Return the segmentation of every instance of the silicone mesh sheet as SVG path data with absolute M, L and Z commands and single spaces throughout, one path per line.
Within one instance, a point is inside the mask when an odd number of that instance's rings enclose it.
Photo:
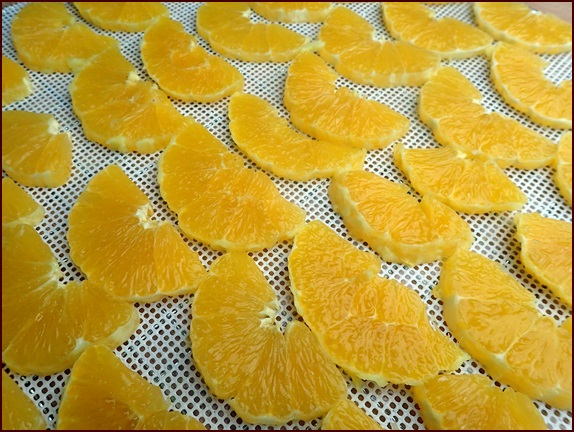
M 153 202 L 156 220 L 177 220 L 160 195 L 156 179 L 158 155 L 119 154 L 87 140 L 71 107 L 68 88 L 72 74 L 45 74 L 30 72 L 35 91 L 32 96 L 7 108 L 51 113 L 73 137 L 73 175 L 66 185 L 56 189 L 25 188 L 46 210 L 47 215 L 38 230 L 59 260 L 67 281 L 83 279 L 83 275 L 70 259 L 66 238 L 68 214 L 77 197 L 94 175 L 109 164 L 118 164 Z M 203 381 L 193 362 L 188 336 L 190 320 L 190 296 L 181 296 L 147 304 L 137 304 L 142 322 L 132 338 L 114 351 L 126 365 L 163 390 L 173 409 L 195 417 L 212 429 L 265 429 L 271 427 L 246 424 L 225 402 L 214 397 Z M 537 297 L 539 310 L 561 322 L 571 314 L 571 310 L 561 303 L 524 270 L 518 258 L 519 245 L 514 237 L 513 212 L 461 216 L 471 225 L 475 238 L 472 249 L 499 263 Z M 371 382 L 356 383 L 347 378 L 349 397 L 385 428 L 404 429 L 425 429 L 408 386 L 390 385 L 382 388 Z M 328 179 L 303 182 L 289 181 L 269 174 L 284 197 L 306 209 L 309 220 L 322 220 L 361 250 L 370 250 L 368 246 L 350 237 L 339 216 L 333 212 L 327 195 Z M 524 212 L 539 211 L 543 216 L 572 221 L 572 211 L 552 181 L 554 169 L 546 167 L 534 170 L 507 169 L 508 176 L 529 196 Z M 340 77 L 338 83 L 349 87 L 372 99 L 385 103 L 411 120 L 410 130 L 402 140 L 406 147 L 438 147 L 431 132 L 420 120 L 416 112 L 420 88 L 408 87 L 385 89 L 359 85 Z M 398 281 L 415 290 L 426 304 L 430 321 L 442 332 L 452 338 L 442 316 L 441 303 L 431 295 L 431 290 L 438 282 L 441 264 L 437 262 L 413 267 L 384 262 L 379 274 Z M 286 242 L 252 255 L 276 292 L 282 310 L 276 315 L 277 324 L 283 327 L 291 320 L 298 319 L 289 287 L 287 259 L 292 243 Z M 483 94 L 485 107 L 514 118 L 557 143 L 563 132 L 535 125 L 503 101 L 490 82 L 488 61 L 484 56 L 449 62 L 472 80 Z M 267 99 L 286 117 L 282 96 L 288 63 L 252 63 L 230 60 L 245 75 L 245 91 Z M 44 377 L 15 375 L 3 366 L 41 410 L 50 427 L 55 428 L 61 396 L 70 371 Z M 230 138 L 227 113 L 228 99 L 208 104 L 173 102 L 183 114 L 191 116 L 204 125 L 233 152 L 243 155 L 246 165 L 258 169 L 250 159 L 241 153 Z M 364 168 L 397 182 L 408 182 L 392 161 L 392 147 L 369 152 Z M 95 28 L 96 32 L 110 35 L 120 40 L 122 52 L 136 67 L 142 78 L 149 79 L 142 65 L 139 48 L 142 33 L 108 32 Z M 185 30 L 195 34 L 196 11 L 201 3 L 167 3 L 171 17 L 183 23 Z M 555 82 L 571 79 L 572 63 L 571 53 L 544 57 L 552 63 L 545 73 Z M 572 429 L 571 412 L 557 410 L 540 402 L 535 402 L 550 429 Z M 390 38 L 382 22 L 379 2 L 345 5 L 368 19 L 382 36 Z M 18 60 L 9 35 L 11 20 L 23 5 L 19 4 L 4 9 L 2 15 L 2 53 Z M 452 3 L 433 7 L 439 16 L 453 16 L 465 22 L 473 23 L 471 3 Z M 185 238 L 191 248 L 197 251 L 206 269 L 221 254 L 192 239 Z M 286 26 L 314 38 L 321 24 L 290 24 Z M 280 429 L 318 429 L 321 423 L 318 419 L 308 422 L 289 422 Z M 456 373 L 486 373 L 481 365 L 473 360 L 465 362 Z M 82 21 L 72 4 L 67 8 Z M 198 36 L 199 43 L 210 51 L 208 44 Z

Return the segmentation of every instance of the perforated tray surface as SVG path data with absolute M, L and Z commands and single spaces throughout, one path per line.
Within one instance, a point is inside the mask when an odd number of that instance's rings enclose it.
M 68 213 L 78 196 L 93 176 L 109 164 L 118 164 L 152 201 L 158 220 L 169 220 L 176 224 L 177 220 L 160 195 L 156 179 L 158 155 L 120 154 L 86 139 L 78 120 L 72 111 L 68 89 L 73 74 L 45 74 L 30 72 L 35 91 L 31 97 L 5 108 L 52 113 L 63 128 L 71 133 L 73 144 L 73 175 L 66 185 L 55 189 L 41 188 L 25 188 L 46 210 L 46 216 L 38 230 L 59 260 L 67 282 L 85 278 L 71 260 L 66 238 Z M 142 321 L 135 334 L 114 352 L 126 365 L 163 390 L 164 394 L 172 403 L 172 409 L 195 417 L 212 429 L 258 429 L 271 427 L 246 424 L 225 402 L 213 396 L 195 366 L 191 354 L 189 334 L 191 296 L 181 296 L 147 304 L 136 304 Z M 472 226 L 475 239 L 472 249 L 499 263 L 536 297 L 540 311 L 562 323 L 572 312 L 523 269 L 518 257 L 519 245 L 514 236 L 513 212 L 461 216 Z M 380 387 L 371 382 L 355 383 L 347 378 L 349 397 L 385 428 L 404 429 L 425 429 L 409 386 L 391 385 Z M 286 180 L 269 174 L 284 197 L 306 209 L 309 220 L 320 219 L 361 250 L 371 250 L 366 244 L 357 241 L 349 235 L 340 218 L 333 210 L 327 195 L 328 179 L 299 182 Z M 524 212 L 539 211 L 542 215 L 572 222 L 572 211 L 553 183 L 553 168 L 547 167 L 534 170 L 507 169 L 508 176 L 529 196 Z M 384 103 L 411 119 L 411 128 L 402 141 L 408 148 L 439 147 L 429 129 L 420 121 L 416 109 L 420 88 L 408 87 L 385 89 L 358 85 L 340 77 L 338 84 L 347 86 L 370 98 Z M 442 305 L 430 292 L 439 280 L 441 262 L 412 267 L 384 262 L 379 275 L 397 280 L 416 291 L 425 302 L 430 320 L 440 331 L 452 338 L 442 316 Z M 300 318 L 295 310 L 288 277 L 287 258 L 292 246 L 288 241 L 252 255 L 274 289 L 282 309 L 275 317 L 282 329 L 289 321 Z M 482 92 L 486 108 L 510 116 L 557 143 L 563 132 L 537 125 L 505 103 L 490 82 L 488 60 L 483 56 L 450 62 L 472 81 Z M 267 99 L 287 117 L 282 98 L 288 63 L 252 63 L 230 60 L 245 75 L 245 91 Z M 40 409 L 51 428 L 55 428 L 61 396 L 70 371 L 43 377 L 16 375 L 2 365 Z M 234 152 L 242 155 L 247 165 L 259 170 L 250 159 L 241 153 L 230 138 L 227 113 L 229 98 L 208 104 L 173 102 L 183 114 L 191 116 L 204 125 Z M 408 182 L 392 161 L 392 145 L 386 149 L 369 152 L 364 168 L 397 182 Z M 108 32 L 95 28 L 96 32 L 116 37 L 120 41 L 122 52 L 136 67 L 142 78 L 149 79 L 141 62 L 139 46 L 143 33 Z M 196 11 L 201 3 L 167 3 L 171 17 L 183 23 L 185 30 L 195 35 Z M 572 57 L 568 54 L 543 56 L 552 63 L 545 74 L 556 83 L 571 78 Z M 571 411 L 561 411 L 539 402 L 535 402 L 550 429 L 572 429 Z M 2 15 L 2 51 L 5 56 L 18 60 L 10 37 L 11 20 L 24 4 L 4 8 Z M 369 20 L 384 37 L 390 38 L 382 22 L 379 2 L 345 5 Z M 470 2 L 433 6 L 439 16 L 453 16 L 467 23 L 474 23 Z M 194 240 L 184 237 L 192 249 L 197 251 L 206 269 L 221 254 Z M 290 24 L 286 26 L 314 38 L 321 24 Z M 289 422 L 280 429 L 318 429 L 321 423 L 318 419 L 308 422 Z M 486 373 L 478 361 L 466 361 L 456 373 Z M 67 4 L 68 9 L 82 22 L 73 5 Z M 211 51 L 206 41 L 198 37 L 200 45 Z

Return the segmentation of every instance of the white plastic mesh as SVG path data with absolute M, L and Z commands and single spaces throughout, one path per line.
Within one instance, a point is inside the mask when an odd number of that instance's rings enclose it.
M 170 220 L 175 224 L 176 218 L 160 195 L 156 179 L 158 155 L 119 154 L 86 139 L 71 107 L 68 88 L 72 74 L 45 74 L 30 72 L 35 91 L 32 96 L 7 108 L 54 114 L 62 129 L 71 132 L 73 143 L 73 167 L 71 180 L 59 189 L 25 188 L 46 210 L 47 215 L 38 230 L 58 258 L 67 281 L 83 279 L 83 275 L 70 259 L 66 238 L 68 213 L 80 193 L 95 174 L 109 164 L 117 163 L 153 202 L 157 220 Z M 214 397 L 203 381 L 193 362 L 188 334 L 190 321 L 190 296 L 181 296 L 147 304 L 137 304 L 142 322 L 130 340 L 117 348 L 116 353 L 123 362 L 152 383 L 160 386 L 175 410 L 195 417 L 212 429 L 266 429 L 270 427 L 246 424 L 225 402 Z M 481 215 L 461 215 L 471 225 L 475 238 L 472 249 L 499 263 L 537 297 L 540 310 L 561 323 L 572 311 L 560 302 L 523 269 L 518 257 L 519 245 L 514 236 L 513 211 Z M 348 379 L 349 397 L 385 428 L 425 429 L 418 408 L 413 401 L 409 386 L 391 385 L 382 388 L 371 382 L 357 384 Z M 339 216 L 334 213 L 326 192 L 330 180 L 298 182 L 278 178 L 268 173 L 284 197 L 306 209 L 309 220 L 320 219 L 361 250 L 370 250 L 367 244 L 358 242 L 350 237 Z M 529 197 L 523 212 L 539 211 L 542 215 L 572 222 L 572 211 L 552 181 L 554 169 L 547 167 L 529 171 L 514 169 L 506 170 L 509 176 Z M 402 141 L 409 147 L 438 147 L 431 132 L 419 119 L 416 110 L 420 88 L 403 87 L 387 89 L 358 85 L 340 77 L 338 82 L 387 105 L 410 118 L 412 127 Z M 380 275 L 394 279 L 415 290 L 426 304 L 431 323 L 452 338 L 443 319 L 441 303 L 430 293 L 438 281 L 441 264 L 437 262 L 413 267 L 383 262 Z M 490 82 L 488 61 L 483 57 L 450 61 L 482 91 L 486 108 L 508 115 L 556 142 L 563 132 L 537 125 L 505 103 Z M 283 327 L 292 319 L 298 319 L 289 287 L 287 259 L 292 243 L 285 242 L 272 248 L 252 255 L 276 292 L 282 308 L 276 319 Z M 230 60 L 245 76 L 245 91 L 267 99 L 286 116 L 282 101 L 283 88 L 288 64 L 252 63 Z M 50 427 L 54 429 L 63 388 L 70 371 L 43 377 L 16 375 L 2 365 L 41 410 Z M 173 102 L 182 113 L 191 116 L 204 125 L 233 151 L 244 156 L 246 165 L 258 169 L 251 160 L 241 153 L 230 138 L 227 113 L 228 99 L 208 104 Z M 391 147 L 369 152 L 364 168 L 397 182 L 408 181 L 394 165 Z M 116 37 L 120 41 L 123 54 L 136 66 L 141 77 L 149 79 L 142 65 L 139 47 L 142 33 L 109 32 L 94 28 L 96 32 Z M 167 3 L 171 17 L 183 23 L 185 30 L 195 35 L 196 11 L 201 3 Z M 568 54 L 543 56 L 552 63 L 545 73 L 555 82 L 571 79 L 572 57 Z M 561 411 L 535 401 L 550 429 L 572 429 L 571 411 Z M 19 4 L 4 9 L 2 15 L 2 53 L 15 60 L 17 56 L 9 36 L 11 20 L 23 5 Z M 379 3 L 346 4 L 370 21 L 384 37 L 390 38 L 382 22 Z M 467 23 L 473 23 L 471 3 L 451 3 L 432 7 L 441 16 L 453 16 Z M 207 269 L 220 254 L 201 243 L 186 238 L 189 246 L 198 252 Z M 314 39 L 321 24 L 288 24 L 287 26 Z M 280 429 L 318 429 L 321 423 L 318 419 L 308 422 L 289 422 Z M 470 359 L 456 373 L 486 373 L 478 362 Z M 82 21 L 72 4 L 67 9 Z M 198 36 L 199 43 L 210 51 L 208 43 Z

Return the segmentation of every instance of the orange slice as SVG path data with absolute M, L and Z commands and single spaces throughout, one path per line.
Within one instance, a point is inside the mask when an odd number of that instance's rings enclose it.
M 531 9 L 527 4 L 516 2 L 476 2 L 473 7 L 476 21 L 479 26 L 497 40 L 507 41 L 529 50 L 541 53 L 558 53 L 572 50 L 572 25 L 552 14 L 547 14 Z
M 311 53 L 303 53 L 294 60 L 289 67 L 285 86 L 284 103 L 289 112 L 292 123 L 299 129 L 317 139 L 369 149 L 382 148 L 406 134 L 411 124 L 407 118 L 381 103 L 363 98 L 346 87 L 336 88 L 337 74 L 319 57 Z
M 520 258 L 526 269 L 563 301 L 572 307 L 572 223 L 550 218 L 542 217 L 538 212 L 530 214 L 516 214 L 515 221 L 517 229 L 516 236 L 521 245 Z
M 453 67 L 446 67 L 439 70 L 422 88 L 420 97 L 419 112 L 420 117 L 432 130 L 437 141 L 443 145 L 451 145 L 470 156 L 483 160 L 493 160 L 503 168 L 511 166 L 524 169 L 533 169 L 551 164 L 555 158 L 557 147 L 552 141 L 537 133 L 515 120 L 497 113 L 490 113 L 478 103 L 482 100 L 482 95 L 466 77 Z
M 331 182 L 329 194 L 334 210 L 341 215 L 350 233 L 357 238 L 368 243 L 385 260 L 413 266 L 450 256 L 459 247 L 467 249 L 472 245 L 473 235 L 469 225 L 450 208 L 436 199 L 430 194 L 425 195 L 420 203 L 417 198 L 409 194 L 410 190 L 407 186 L 390 181 L 373 173 L 362 171 L 348 171 L 336 175 Z
M 69 132 L 58 132 L 61 128 L 53 115 L 21 111 L 4 111 L 2 115 L 2 168 L 8 175 L 21 184 L 27 186 L 52 187 L 60 187 L 70 179 L 72 160 L 72 145 Z
M 346 394 L 346 384 L 342 375 L 320 347 L 316 338 L 302 322 L 290 321 L 283 335 L 274 318 L 279 306 L 274 292 L 255 263 L 246 253 L 235 253 L 224 254 L 213 263 L 207 276 L 202 282 L 193 300 L 190 336 L 194 361 L 207 384 L 218 398 L 227 399 L 232 408 L 248 423 L 281 424 L 294 419 L 309 420 L 324 414 Z
M 74 70 L 75 76 L 70 85 L 70 93 L 74 112 L 80 120 L 87 138 L 114 150 L 125 152 L 152 153 L 165 148 L 173 136 L 183 129 L 186 120 L 172 104 L 166 95 L 153 84 L 140 79 L 133 65 L 124 58 L 118 49 L 110 49 L 88 62 L 77 63 Z
M 92 346 L 84 352 L 73 367 L 69 380 L 65 387 L 58 415 L 57 430 L 116 429 L 132 430 L 149 428 L 154 425 L 159 429 L 169 429 L 172 425 L 177 429 L 197 430 L 206 428 L 195 419 L 173 412 L 168 412 L 169 404 L 165 399 L 160 388 L 149 383 L 137 373 L 131 370 L 105 346 Z M 191 427 L 181 427 L 186 425 Z
M 44 217 L 45 212 L 43 207 L 38 204 L 33 198 L 9 178 L 2 178 L 2 226 L 26 224 L 33 226 L 40 224 Z
M 119 47 L 117 40 L 111 37 L 101 35 L 96 33 L 84 24 L 77 22 L 73 16 L 68 12 L 64 3 L 56 3 L 39 2 L 27 4 L 12 20 L 11 32 L 12 40 L 19 57 L 28 68 L 45 73 L 62 72 L 66 73 L 71 71 L 68 59 L 81 59 L 86 60 L 111 47 Z
M 165 17 L 156 20 L 146 31 L 142 39 L 141 50 L 142 59 L 148 73 L 169 96 L 188 102 L 212 102 L 223 98 L 241 90 L 244 84 L 243 75 L 234 67 L 218 56 L 208 54 L 197 42 L 195 37 L 184 31 L 183 24 Z
M 81 16 L 89 22 L 100 28 L 108 30 L 116 31 L 137 32 L 144 31 L 159 17 L 169 17 L 169 12 L 166 6 L 159 2 L 73 2 Z
M 268 20 L 291 23 L 312 22 L 322 22 L 333 8 L 333 3 L 327 2 L 251 2 L 250 5 L 255 12 Z
M 83 351 L 92 344 L 104 344 L 111 347 L 115 347 L 127 340 L 139 325 L 139 316 L 137 310 L 129 304 L 107 294 L 97 285 L 88 281 L 63 284 L 58 281 L 62 275 L 55 257 L 36 231 L 30 225 L 2 226 L 2 360 L 12 371 L 26 375 L 33 374 L 44 375 L 62 371 L 70 367 Z
M 282 62 L 289 61 L 302 51 L 314 49 L 314 44 L 306 37 L 279 24 L 271 23 L 252 22 L 250 18 L 251 12 L 249 3 L 208 2 L 198 8 L 196 25 L 198 34 L 208 41 L 213 50 L 227 57 L 252 62 Z
M 296 307 L 333 361 L 350 373 L 360 378 L 374 381 L 383 387 L 388 382 L 415 385 L 445 370 L 450 371 L 457 369 L 468 357 L 450 340 L 432 327 L 428 320 L 424 304 L 416 292 L 393 280 L 379 277 L 381 262 L 375 255 L 360 251 L 339 236 L 320 221 L 312 221 L 304 227 L 295 238 L 294 246 L 289 258 L 289 274 Z
M 2 105 L 3 107 L 17 101 L 23 100 L 24 99 L 33 93 L 33 88 L 27 71 L 17 63 L 2 54 Z
M 229 106 L 230 129 L 233 139 L 240 149 L 244 152 L 260 166 L 278 176 L 301 181 L 309 180 L 313 178 L 329 177 L 341 170 L 354 169 L 360 169 L 365 161 L 366 151 L 342 144 L 313 140 L 291 128 L 287 120 L 279 116 L 278 110 L 265 100 L 254 95 L 242 93 L 237 93 L 232 96 Z
M 511 386 L 516 390 L 559 409 L 572 410 L 572 336 L 568 331 L 557 326 L 553 318 L 541 315 L 536 306 L 536 298 L 496 263 L 476 253 L 460 250 L 448 259 L 443 266 L 439 282 L 434 291 L 435 296 L 443 301 L 443 315 L 451 331 L 461 345 L 470 355 L 481 363 L 492 378 Z
M 321 430 L 383 430 L 383 428 L 376 422 L 370 418 L 367 414 L 351 401 L 347 399 L 343 399 L 334 406 L 325 417 L 322 422 Z
M 42 415 L 31 399 L 29 399 L 19 386 L 18 386 L 3 369 L 2 374 L 2 430 L 44 430 L 48 428 Z
M 480 29 L 451 17 L 437 19 L 433 10 L 419 3 L 383 2 L 382 6 L 383 16 L 386 27 L 395 39 L 401 40 L 437 54 L 442 58 L 451 59 L 467 58 L 485 53 L 492 43 L 492 38 Z
M 413 387 L 413 395 L 421 410 L 421 415 L 427 428 L 435 430 L 547 430 L 545 421 L 536 407 L 528 397 L 509 388 L 503 390 L 495 385 L 488 377 L 476 374 L 470 375 L 441 375 L 431 379 L 419 386 Z
M 381 87 L 405 86 L 421 86 L 440 65 L 440 56 L 401 41 L 394 42 L 381 40 L 375 38 L 376 31 L 370 23 L 358 14 L 344 7 L 338 6 L 326 19 L 318 34 L 317 39 L 323 43 L 319 49 L 319 54 L 328 62 L 343 76 L 360 84 L 373 85 Z
M 409 179 L 413 188 L 423 196 L 430 192 L 439 200 L 459 212 L 481 214 L 479 213 L 518 210 L 526 203 L 527 197 L 506 175 L 496 164 L 468 158 L 458 152 L 452 147 L 416 149 L 407 149 L 400 143 L 395 146 L 394 153 L 395 163 L 399 168 Z
M 566 129 L 572 129 L 572 80 L 564 80 L 558 86 L 546 78 L 543 72 L 549 63 L 536 55 L 515 45 L 501 42 L 494 47 L 491 56 L 491 78 L 497 90 L 508 104 L 529 116 L 534 122 L 555 128 Z
M 570 205 L 572 205 L 572 132 L 567 132 L 561 139 L 558 148 L 558 155 L 555 163 L 556 171 L 554 177 L 554 182 L 558 187 L 563 197 L 567 200 Z
M 158 179 L 161 193 L 170 208 L 178 214 L 179 226 L 188 236 L 199 240 L 216 249 L 237 250 L 258 250 L 270 247 L 281 241 L 292 238 L 305 222 L 305 211 L 281 196 L 273 182 L 264 173 L 244 168 L 242 158 L 230 153 L 224 145 L 199 124 L 190 124 L 180 135 L 178 135 L 163 154 L 158 165 Z

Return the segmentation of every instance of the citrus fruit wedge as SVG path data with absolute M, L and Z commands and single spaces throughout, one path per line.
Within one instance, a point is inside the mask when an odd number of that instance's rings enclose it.
M 555 219 L 542 217 L 539 213 L 515 214 L 516 236 L 521 245 L 520 258 L 527 271 L 536 277 L 541 283 L 545 285 L 558 297 L 565 303 L 572 307 L 572 223 Z
M 347 399 L 343 399 L 336 404 L 328 413 L 324 418 L 322 422 L 321 430 L 384 430 L 381 426 L 367 415 L 367 414 L 351 401 Z
M 3 111 L 2 116 L 2 169 L 13 179 L 25 186 L 60 187 L 70 179 L 72 162 L 72 145 L 69 132 L 59 132 L 60 128 L 55 118 L 50 114 L 43 114 L 24 111 Z
M 258 14 L 270 21 L 276 21 L 290 23 L 313 22 L 322 22 L 333 8 L 333 3 L 327 2 L 249 2 L 251 8 Z
M 133 306 L 109 295 L 97 285 L 88 281 L 63 284 L 58 281 L 62 277 L 57 260 L 32 226 L 22 225 L 2 227 L 2 360 L 12 371 L 26 375 L 32 374 L 45 375 L 62 371 L 72 366 L 84 349 L 93 344 L 104 344 L 114 348 L 127 340 L 139 325 L 139 314 Z
M 365 149 L 359 149 L 343 144 L 332 143 L 328 141 L 317 141 L 291 128 L 287 120 L 279 116 L 278 110 L 265 100 L 254 95 L 242 93 L 236 93 L 231 98 L 229 106 L 230 129 L 233 139 L 240 149 L 244 152 L 260 166 L 278 176 L 294 180 L 302 181 L 323 177 L 329 177 L 341 170 L 362 168 L 366 154 Z
M 554 182 L 558 187 L 563 197 L 567 200 L 570 205 L 572 205 L 572 132 L 566 132 L 559 143 L 557 157 L 555 164 L 556 171 L 554 177 Z
M 3 107 L 17 101 L 22 100 L 32 94 L 33 88 L 27 71 L 17 63 L 2 54 L 2 105 Z
M 311 53 L 302 53 L 289 65 L 284 94 L 284 104 L 290 114 L 291 122 L 300 130 L 317 139 L 369 149 L 382 148 L 406 134 L 411 124 L 407 118 L 383 104 L 376 101 L 363 98 L 346 87 L 337 88 L 335 84 L 338 76 L 321 58 Z
M 554 319 L 541 315 L 536 306 L 536 298 L 496 263 L 477 253 L 460 250 L 444 262 L 438 284 L 433 291 L 434 295 L 443 301 L 443 315 L 449 328 L 462 347 L 474 358 L 480 362 L 491 377 L 534 399 L 541 400 L 556 408 L 571 410 L 572 404 L 572 336 L 566 329 L 558 327 Z
M 206 383 L 218 398 L 225 399 L 243 420 L 251 423 L 268 424 L 281 424 L 295 419 L 308 420 L 324 415 L 332 406 L 346 394 L 346 384 L 342 375 L 321 348 L 312 332 L 301 322 L 293 321 L 288 324 L 284 334 L 276 323 L 275 316 L 279 309 L 276 295 L 255 263 L 246 253 L 232 252 L 222 256 L 213 263 L 207 276 L 201 283 L 193 301 L 190 336 L 194 361 Z
M 393 38 L 407 42 L 436 54 L 442 58 L 451 59 L 461 59 L 484 54 L 492 42 L 492 38 L 486 33 L 474 26 L 470 25 L 451 17 L 436 18 L 433 10 L 419 3 L 382 2 L 382 8 L 384 21 L 386 26 Z
M 94 176 L 71 209 L 68 221 L 69 229 L 67 235 L 70 246 L 70 256 L 91 281 L 104 287 L 109 293 L 130 301 L 150 302 L 165 296 L 174 296 L 193 292 L 205 271 L 196 252 L 191 250 L 170 222 L 166 221 L 159 222 L 153 219 L 153 208 L 151 202 L 117 165 L 110 165 Z
M 3 369 L 2 374 L 2 430 L 45 430 L 47 425 L 43 417 L 31 399 L 28 398 L 24 392 L 10 377 Z
M 375 39 L 376 30 L 365 18 L 345 7 L 339 6 L 334 9 L 326 19 L 318 34 L 317 38 L 322 44 L 318 50 L 319 54 L 343 76 L 357 83 L 382 87 L 407 86 L 421 86 L 440 65 L 440 56 L 402 41 L 391 41 Z
M 482 161 L 468 158 L 451 147 L 415 149 L 407 149 L 400 143 L 394 147 L 394 161 L 398 168 L 406 175 L 414 189 L 423 196 L 430 192 L 436 198 L 458 212 L 471 213 L 477 214 L 491 212 L 518 210 L 526 203 L 527 197 L 508 177 L 495 163 Z
M 197 39 L 185 31 L 182 24 L 167 17 L 157 19 L 146 31 L 143 37 L 141 45 L 141 53 L 142 59 L 148 73 L 169 96 L 188 102 L 213 102 L 242 90 L 244 83 L 243 75 L 233 66 L 217 55 L 211 55 L 197 43 Z
M 493 160 L 503 168 L 511 166 L 523 169 L 533 169 L 552 164 L 558 147 L 549 139 L 523 125 L 515 120 L 497 113 L 490 113 L 479 104 L 483 96 L 465 76 L 453 67 L 445 67 L 436 72 L 422 88 L 420 97 L 419 112 L 421 120 L 429 126 L 438 142 L 443 145 L 451 145 L 470 156 L 483 160 Z
M 341 215 L 348 230 L 355 237 L 366 242 L 386 261 L 397 262 L 412 266 L 450 256 L 459 247 L 467 249 L 472 245 L 473 237 L 470 227 L 454 210 L 439 201 L 430 194 L 426 194 L 421 201 L 409 194 L 410 188 L 402 184 L 398 184 L 372 173 L 364 171 L 348 171 L 336 175 L 332 180 L 329 189 L 329 195 L 335 211 Z
M 37 2 L 28 4 L 21 9 L 12 21 L 11 30 L 12 41 L 20 59 L 30 69 L 45 73 L 64 72 L 72 72 L 68 61 L 72 59 L 81 59 L 86 60 L 111 47 L 119 47 L 118 41 L 114 38 L 98 34 L 85 25 L 76 21 L 66 8 L 65 3 L 58 3 Z
M 126 430 L 149 429 L 152 425 L 160 429 L 169 429 L 173 425 L 176 429 L 206 429 L 203 425 L 196 420 L 178 413 L 168 413 L 169 404 L 165 399 L 160 388 L 149 383 L 137 373 L 126 366 L 106 347 L 100 345 L 88 348 L 80 357 L 75 364 L 65 388 L 58 414 L 57 429 L 68 430 L 106 429 L 110 430 L 121 429 Z M 192 427 L 185 428 L 184 424 Z
M 86 137 L 111 149 L 125 152 L 152 153 L 165 148 L 173 136 L 183 129 L 186 120 L 172 104 L 164 92 L 158 89 L 156 85 L 140 79 L 133 65 L 124 58 L 118 49 L 111 49 L 86 62 L 76 63 L 74 70 L 75 76 L 70 85 L 70 93 L 74 112 L 80 120 Z
M 96 26 L 106 30 L 117 31 L 136 32 L 145 31 L 158 17 L 169 17 L 169 12 L 167 7 L 160 2 L 73 2 L 81 16 L 89 22 Z
M 33 198 L 9 178 L 2 178 L 2 226 L 26 224 L 33 226 L 40 224 L 44 217 L 45 212 L 43 207 L 38 204 Z
M 244 168 L 242 157 L 230 153 L 225 145 L 211 134 L 199 122 L 190 125 L 174 139 L 162 155 L 158 165 L 158 178 L 161 194 L 169 206 L 178 216 L 180 228 L 189 236 L 207 244 L 216 249 L 254 251 L 270 247 L 283 240 L 291 239 L 305 222 L 305 211 L 296 205 L 283 198 L 270 178 L 262 172 Z
M 546 14 L 530 8 L 527 4 L 516 2 L 475 2 L 473 6 L 475 19 L 478 25 L 495 39 L 509 42 L 535 52 L 553 54 L 572 50 L 572 25 L 552 14 Z
M 333 361 L 354 376 L 374 381 L 383 387 L 387 383 L 417 384 L 444 371 L 456 370 L 468 356 L 446 337 L 434 329 L 429 322 L 424 304 L 416 292 L 395 281 L 378 276 L 382 262 L 375 255 L 360 251 L 339 236 L 321 221 L 311 221 L 297 234 L 289 260 L 289 274 L 296 307 Z
M 421 409 L 421 415 L 427 429 L 435 430 L 546 430 L 547 428 L 543 418 L 534 404 L 526 395 L 516 392 L 508 386 L 504 391 L 498 387 L 486 376 L 475 374 L 464 374 L 462 375 L 441 375 L 412 388 L 414 398 Z
M 274 23 L 252 22 L 249 3 L 243 2 L 234 3 L 218 2 L 208 2 L 199 7 L 197 13 L 196 28 L 199 35 L 209 42 L 212 49 L 225 57 L 253 62 L 282 62 L 289 61 L 302 51 L 313 50 L 314 46 L 310 39 L 279 24 Z

